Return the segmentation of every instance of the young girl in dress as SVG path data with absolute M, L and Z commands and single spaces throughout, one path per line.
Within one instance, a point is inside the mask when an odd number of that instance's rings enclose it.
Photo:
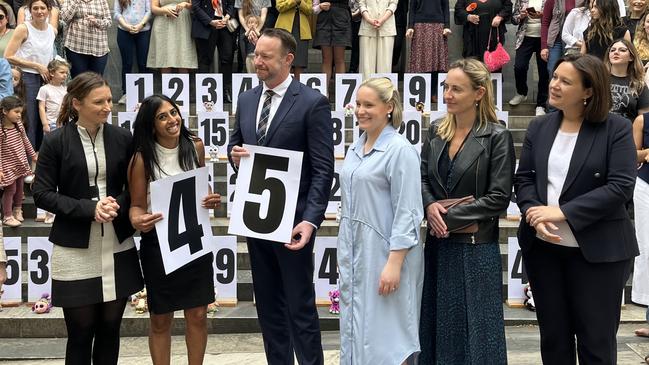
M 4 188 L 2 199 L 3 224 L 9 227 L 15 227 L 20 226 L 23 220 L 22 206 L 24 177 L 32 175 L 29 160 L 36 160 L 36 154 L 26 135 L 22 122 L 23 103 L 17 96 L 7 96 L 0 103 L 1 133 L 0 140 L 2 141 L 0 151 L 0 187 Z
M 50 82 L 40 88 L 37 97 L 39 105 L 39 114 L 44 133 L 48 134 L 58 127 L 57 121 L 63 100 L 67 92 L 67 88 L 64 83 L 68 77 L 70 71 L 70 67 L 69 63 L 61 59 L 55 59 L 48 64 L 48 70 L 50 77 Z M 47 224 L 52 224 L 54 220 L 54 214 L 40 209 L 39 210 L 35 221 L 43 221 Z

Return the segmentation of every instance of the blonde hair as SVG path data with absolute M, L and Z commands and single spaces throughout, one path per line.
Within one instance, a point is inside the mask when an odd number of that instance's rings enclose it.
M 392 106 L 391 118 L 389 120 L 393 127 L 398 129 L 403 121 L 403 108 L 400 99 L 399 93 L 392 83 L 390 79 L 383 77 L 378 78 L 370 78 L 364 81 L 359 88 L 362 87 L 367 87 L 375 91 L 382 102 Z
M 478 129 L 485 127 L 489 122 L 494 123 L 498 123 L 494 101 L 494 95 L 493 86 L 490 73 L 482 62 L 475 59 L 468 58 L 457 60 L 450 65 L 449 70 L 454 69 L 460 69 L 469 78 L 472 87 L 475 91 L 482 86 L 485 90 L 483 97 L 478 101 L 477 114 L 479 122 Z M 454 136 L 456 129 L 456 119 L 454 114 L 447 113 L 445 117 L 440 121 L 437 131 L 437 135 L 444 140 L 451 141 Z
M 614 41 L 608 48 L 604 57 L 604 64 L 610 73 L 612 66 L 609 55 L 610 55 L 610 50 L 616 43 L 622 43 L 628 50 L 632 59 L 628 64 L 626 72 L 630 82 L 629 87 L 632 95 L 636 97 L 640 94 L 645 86 L 644 75 L 645 74 L 641 59 L 634 44 L 623 38 L 621 38 Z

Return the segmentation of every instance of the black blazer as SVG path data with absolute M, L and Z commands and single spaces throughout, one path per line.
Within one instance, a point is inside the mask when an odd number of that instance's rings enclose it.
M 34 199 L 36 206 L 56 214 L 49 238 L 52 243 L 62 246 L 76 248 L 88 248 L 90 229 L 95 216 L 97 190 L 90 187 L 86 159 L 76 123 L 69 123 L 45 136 L 39 153 L 33 190 Z M 131 150 L 131 135 L 128 130 L 105 123 L 103 131 L 106 161 L 106 174 L 107 194 L 115 198 L 120 206 L 117 217 L 112 221 L 119 242 L 123 242 L 135 232 L 129 220 L 128 213 L 130 205 L 130 197 L 127 184 L 127 168 L 132 155 Z
M 213 28 L 210 23 L 215 17 L 215 12 L 212 4 L 212 0 L 191 0 L 192 5 L 191 10 L 192 17 L 191 38 L 208 39 Z M 223 13 L 229 15 L 231 19 L 239 19 L 234 7 L 234 0 L 220 0 L 222 4 Z
M 304 152 L 302 166 L 298 200 L 294 222 L 298 223 L 305 220 L 319 227 L 323 220 L 330 194 L 334 171 L 333 136 L 333 128 L 330 105 L 327 99 L 318 92 L 302 84 L 294 79 L 285 94 L 275 114 L 267 131 L 264 146 Z M 228 149 L 228 157 L 234 145 L 250 144 L 257 145 L 256 129 L 257 125 L 256 115 L 261 96 L 263 85 L 260 85 L 239 95 L 235 126 L 232 132 Z
M 584 122 L 581 127 L 571 159 L 567 176 L 559 200 L 560 206 L 586 260 L 593 263 L 622 261 L 637 256 L 639 252 L 634 229 L 625 205 L 632 197 L 637 173 L 636 166 L 636 150 L 632 136 L 631 122 L 619 116 L 610 113 L 608 119 L 601 123 Z M 532 206 L 547 205 L 548 157 L 563 117 L 561 112 L 555 112 L 534 119 L 528 127 L 515 180 L 515 190 L 518 204 L 524 217 L 527 210 Z M 518 231 L 519 244 L 524 251 L 530 249 L 536 240 L 536 230 L 522 219 Z
M 449 229 L 455 229 L 475 222 L 479 223 L 479 231 L 474 236 L 474 243 L 494 243 L 498 241 L 498 218 L 506 209 L 510 202 L 515 164 L 515 154 L 511 132 L 499 124 L 487 123 L 484 128 L 477 129 L 477 124 L 470 133 L 461 151 L 456 158 L 450 183 L 450 190 L 446 190 L 446 181 L 442 181 L 437 167 L 445 147 L 448 143 L 437 136 L 437 123 L 429 127 L 428 138 L 422 147 L 421 164 L 422 195 L 424 208 L 438 200 L 450 198 L 459 198 L 471 195 L 477 199 L 472 203 L 451 208 L 442 216 Z

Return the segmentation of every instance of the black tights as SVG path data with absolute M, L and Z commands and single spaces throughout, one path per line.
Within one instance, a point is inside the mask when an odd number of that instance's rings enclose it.
M 68 335 L 65 365 L 91 365 L 91 357 L 93 365 L 117 365 L 120 342 L 119 334 L 121 322 L 127 300 L 124 298 L 109 302 L 71 308 L 63 308 Z

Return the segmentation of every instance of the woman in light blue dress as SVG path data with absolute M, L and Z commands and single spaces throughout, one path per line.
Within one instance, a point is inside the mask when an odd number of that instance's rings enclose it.
M 419 170 L 419 157 L 413 146 L 396 130 L 402 121 L 402 112 L 398 92 L 387 78 L 368 79 L 359 88 L 356 99 L 356 114 L 360 128 L 365 131 L 358 141 L 348 150 L 341 173 L 342 207 L 338 244 L 338 263 L 340 276 L 341 306 L 340 327 L 341 341 L 340 364 L 398 365 L 416 357 L 420 350 L 418 330 L 423 278 L 423 258 L 419 235 L 423 214 Z

